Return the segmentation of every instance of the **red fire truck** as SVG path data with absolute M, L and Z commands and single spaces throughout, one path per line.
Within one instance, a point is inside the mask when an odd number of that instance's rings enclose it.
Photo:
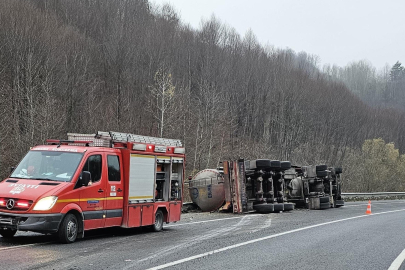
M 47 144 L 33 147 L 22 160 L 9 177 L 0 183 L 0 233 L 4 238 L 13 237 L 17 230 L 56 234 L 62 243 L 72 243 L 78 238 L 84 237 L 84 232 L 92 229 L 118 226 L 126 228 L 148 226 L 155 231 L 161 231 L 164 223 L 180 221 L 184 173 L 185 151 L 180 140 L 157 138 L 117 132 L 99 132 L 95 134 L 68 134 L 68 140 L 47 140 Z

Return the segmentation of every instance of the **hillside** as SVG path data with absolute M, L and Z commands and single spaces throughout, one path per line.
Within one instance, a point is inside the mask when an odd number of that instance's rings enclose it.
M 251 32 L 242 37 L 231 28 L 223 25 L 213 17 L 197 30 L 185 26 L 170 5 L 159 8 L 151 6 L 146 0 L 74 0 L 68 1 L 46 0 L 5 0 L 0 2 L 0 110 L 2 118 L 0 122 L 0 169 L 3 177 L 33 145 L 43 143 L 46 138 L 66 138 L 66 132 L 93 133 L 98 130 L 110 130 L 181 139 L 185 143 L 187 155 L 187 173 L 217 165 L 222 159 L 239 157 L 252 158 L 266 157 L 291 161 L 298 164 L 324 163 L 344 166 L 348 152 L 359 151 L 366 139 L 380 138 L 395 144 L 401 154 L 405 149 L 405 139 L 402 135 L 405 127 L 404 114 L 394 109 L 376 109 L 365 104 L 342 83 L 320 72 L 313 63 L 311 56 L 286 50 L 279 50 L 262 46 Z

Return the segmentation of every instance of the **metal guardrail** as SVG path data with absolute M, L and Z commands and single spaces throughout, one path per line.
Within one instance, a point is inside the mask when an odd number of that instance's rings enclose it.
M 383 195 L 390 196 L 401 195 L 405 195 L 405 192 L 374 192 L 372 193 L 342 193 L 343 196 L 385 196 Z

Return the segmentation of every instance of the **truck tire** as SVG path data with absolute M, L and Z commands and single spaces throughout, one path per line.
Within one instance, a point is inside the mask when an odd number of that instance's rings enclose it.
M 327 196 L 323 196 L 325 197 L 320 197 L 320 203 L 330 203 L 330 198 Z
M 316 171 L 317 178 L 318 177 L 326 177 L 328 175 L 326 171 Z
M 327 170 L 327 165 L 317 165 L 316 167 L 316 171 L 323 171 Z
M 250 169 L 254 169 L 252 170 L 259 169 L 266 169 L 270 168 L 270 160 L 266 159 L 258 159 L 256 160 L 251 160 L 249 165 Z
M 256 212 L 265 214 L 274 212 L 274 204 L 255 204 L 257 205 L 253 205 L 253 208 Z
M 17 230 L 9 229 L 5 229 L 7 230 L 0 230 L 0 235 L 4 238 L 11 238 L 16 234 Z
M 282 203 L 278 203 L 280 204 L 274 204 L 274 212 L 279 212 L 284 211 L 284 204 Z
M 279 164 L 281 165 L 281 169 L 283 170 L 287 170 L 291 168 L 291 162 L 289 161 L 283 161 Z
M 294 204 L 292 203 L 284 203 L 284 211 L 290 211 L 294 210 Z
M 335 203 L 335 207 L 338 208 L 342 206 L 344 206 L 344 200 L 336 200 Z
M 330 203 L 328 202 L 326 203 L 320 203 L 320 209 L 327 209 L 331 207 Z
M 77 219 L 75 215 L 71 213 L 68 213 L 64 218 L 60 226 L 58 233 L 58 238 L 61 243 L 69 244 L 75 242 L 76 239 L 78 234 L 78 228 L 79 228 Z
M 272 160 L 271 159 L 270 164 L 271 169 L 280 169 L 281 167 L 281 162 L 277 160 Z
M 156 212 L 155 217 L 155 221 L 153 226 L 152 224 L 152 230 L 156 232 L 158 232 L 162 230 L 163 228 L 163 213 L 159 208 Z

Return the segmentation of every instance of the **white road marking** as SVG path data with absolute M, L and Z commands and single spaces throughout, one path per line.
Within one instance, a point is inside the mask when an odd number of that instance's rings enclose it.
M 405 249 L 404 249 L 399 256 L 395 259 L 391 265 L 388 270 L 398 270 L 401 266 L 405 259 Z
M 183 239 L 182 242 L 169 248 L 166 248 L 160 251 L 154 252 L 154 254 L 145 258 L 141 259 L 130 264 L 123 268 L 124 270 L 128 269 L 132 269 L 142 262 L 151 260 L 162 255 L 167 255 L 172 253 L 177 252 L 181 249 L 187 248 L 194 245 L 199 242 L 207 240 L 214 238 L 219 235 L 222 236 L 232 233 L 241 229 L 245 226 L 250 226 L 255 217 L 261 215 L 246 215 L 242 217 L 239 217 L 240 221 L 238 223 L 215 230 L 200 236 L 193 236 L 192 239 Z
M 234 217 L 230 218 L 226 218 L 218 219 L 208 220 L 193 222 L 183 223 L 179 224 L 165 225 L 164 228 L 171 227 L 181 226 L 195 224 L 199 224 L 203 223 L 219 221 L 235 219 L 241 219 L 241 217 Z M 260 216 L 260 214 L 256 214 L 252 215 L 248 215 L 251 217 L 256 216 Z
M 377 213 L 368 215 L 364 215 L 347 218 L 313 225 L 288 231 L 256 239 L 229 246 L 219 249 L 214 250 L 196 255 L 186 258 L 175 261 L 161 265 L 147 269 L 148 270 L 157 270 L 180 264 L 186 262 L 218 253 L 232 249 L 262 241 L 293 233 L 309 229 L 327 225 L 345 221 L 350 220 L 378 215 L 391 213 L 405 211 L 405 209 L 399 209 L 401 210 L 396 210 Z

